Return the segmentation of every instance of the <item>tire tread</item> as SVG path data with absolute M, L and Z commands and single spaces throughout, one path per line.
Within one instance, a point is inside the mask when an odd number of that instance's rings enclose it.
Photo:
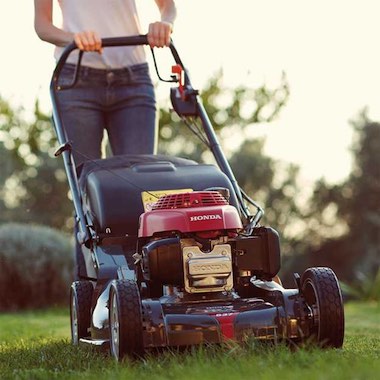
M 92 302 L 93 286 L 90 281 L 80 280 L 72 283 L 71 288 L 71 297 L 75 294 L 77 298 L 77 307 L 78 329 L 78 339 L 88 337 L 88 329 L 91 324 L 91 310 Z M 71 308 L 71 302 L 70 305 Z
M 317 292 L 316 296 L 319 300 L 319 326 L 320 330 L 319 335 L 319 343 L 324 347 L 333 347 L 338 348 L 342 347 L 344 338 L 344 310 L 341 292 L 339 284 L 335 274 L 329 267 L 314 267 L 306 270 L 301 278 L 301 285 L 302 289 L 308 279 L 313 282 Z
M 121 322 L 120 325 L 120 356 L 130 355 L 131 356 L 141 356 L 144 350 L 143 343 L 142 309 L 140 295 L 136 282 L 132 280 L 115 280 L 112 286 L 117 294 L 119 306 L 119 317 Z

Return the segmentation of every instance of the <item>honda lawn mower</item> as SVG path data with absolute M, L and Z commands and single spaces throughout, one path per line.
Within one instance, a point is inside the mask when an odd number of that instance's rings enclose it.
M 79 176 L 72 155 L 73 145 L 68 141 L 61 118 L 57 93 L 76 85 L 83 52 L 79 52 L 77 67 L 72 84 L 64 86 L 59 85 L 60 73 L 69 54 L 76 49 L 75 43 L 67 46 L 57 64 L 51 82 L 51 93 L 54 123 L 60 147 L 55 154 L 62 156 L 72 196 L 78 228 L 77 238 L 84 269 L 79 279 L 71 284 L 70 305 L 72 342 L 109 347 L 111 355 L 118 360 L 126 355 L 139 356 L 154 348 L 220 343 L 230 340 L 241 342 L 251 339 L 273 342 L 289 342 L 296 344 L 311 340 L 323 347 L 342 347 L 344 335 L 344 312 L 339 284 L 333 270 L 323 267 L 308 268 L 302 275 L 294 274 L 295 286 L 290 289 L 284 288 L 278 278 L 280 267 L 280 238 L 273 228 L 259 224 L 264 211 L 239 186 L 221 148 L 206 112 L 175 47 L 172 42 L 169 48 L 175 62 L 170 81 L 177 83 L 169 92 L 173 108 L 186 125 L 196 124 L 218 165 L 202 164 L 184 158 L 161 155 L 121 155 L 104 159 L 88 160 L 81 166 Z M 138 45 L 148 45 L 147 36 L 102 39 L 103 47 Z

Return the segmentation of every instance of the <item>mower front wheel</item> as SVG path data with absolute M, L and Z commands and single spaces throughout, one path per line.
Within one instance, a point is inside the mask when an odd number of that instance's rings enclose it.
M 344 311 L 342 297 L 340 287 L 336 275 L 330 268 L 322 267 L 314 267 L 306 270 L 301 277 L 301 291 L 310 310 L 312 315 L 311 338 L 315 340 L 317 344 L 323 347 L 328 347 L 339 348 L 343 346 L 344 332 Z
M 93 290 L 93 284 L 89 281 L 76 281 L 72 283 L 70 290 L 70 308 L 71 330 L 71 339 L 73 345 L 78 345 L 80 338 L 84 338 L 88 336 L 88 330 L 90 326 L 91 320 L 91 306 Z
M 110 353 L 118 362 L 126 355 L 134 357 L 142 356 L 144 349 L 143 343 L 142 306 L 138 286 L 136 282 L 131 280 L 114 280 L 111 285 L 110 291 L 109 306 L 110 345 Z

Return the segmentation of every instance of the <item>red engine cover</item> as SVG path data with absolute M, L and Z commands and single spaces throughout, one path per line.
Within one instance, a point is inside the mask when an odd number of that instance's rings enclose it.
M 179 231 L 183 233 L 218 230 L 238 230 L 242 228 L 242 223 L 236 208 L 230 205 L 221 194 L 217 192 L 194 192 L 173 194 L 161 197 L 152 210 L 144 213 L 140 216 L 139 233 L 139 237 L 148 237 L 152 236 L 156 233 L 162 232 Z

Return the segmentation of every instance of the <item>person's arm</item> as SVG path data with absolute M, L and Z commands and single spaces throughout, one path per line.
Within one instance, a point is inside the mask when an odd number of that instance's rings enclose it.
M 85 31 L 78 33 L 69 33 L 53 25 L 53 7 L 52 0 L 34 0 L 34 25 L 36 33 L 41 40 L 51 43 L 57 46 L 66 46 L 74 40 L 79 49 L 87 51 L 101 51 L 101 40 L 95 31 Z
M 169 45 L 170 41 L 170 37 L 173 29 L 173 25 L 177 14 L 176 8 L 174 0 L 155 0 L 160 12 L 161 16 L 161 20 L 150 24 L 148 34 L 148 39 L 150 46 L 162 47 Z

